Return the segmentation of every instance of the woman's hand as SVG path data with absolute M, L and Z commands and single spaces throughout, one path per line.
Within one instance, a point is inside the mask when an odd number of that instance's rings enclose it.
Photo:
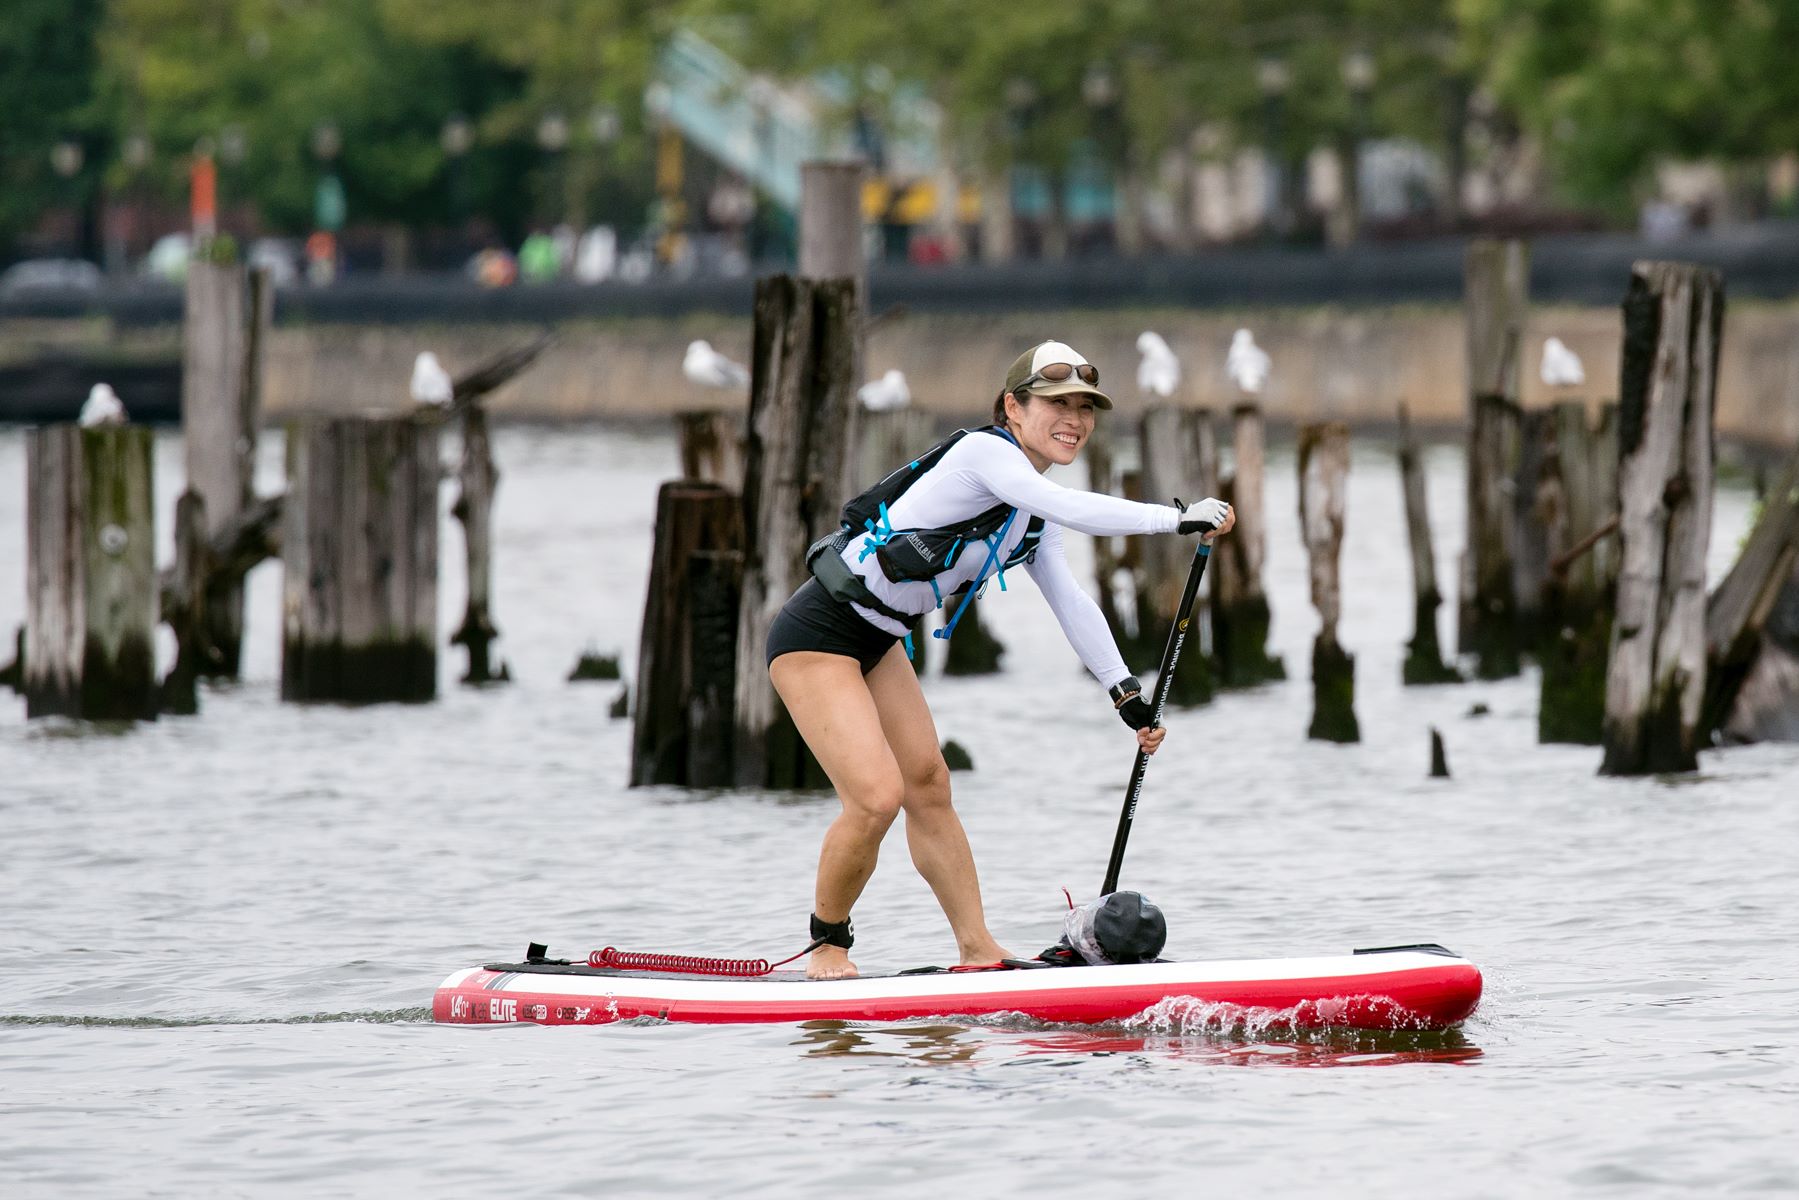
M 1235 524 L 1235 515 L 1233 507 L 1216 498 L 1207 498 L 1189 506 L 1177 499 L 1174 504 L 1181 510 L 1182 518 L 1178 527 L 1178 533 L 1189 535 L 1199 533 L 1203 542 L 1210 545 L 1217 536 L 1228 532 Z
M 1200 540 L 1207 545 L 1211 545 L 1217 537 L 1229 533 L 1234 526 L 1236 517 L 1234 506 L 1225 505 L 1225 516 L 1223 522 L 1211 533 L 1202 535 Z
M 1141 752 L 1147 755 L 1153 755 L 1166 736 L 1166 729 L 1160 726 L 1140 729 L 1135 731 Z

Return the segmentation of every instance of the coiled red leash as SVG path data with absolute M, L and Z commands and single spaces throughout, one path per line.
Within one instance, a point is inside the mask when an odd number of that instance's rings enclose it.
M 816 939 L 798 953 L 772 964 L 766 959 L 739 959 L 623 951 L 610 946 L 590 953 L 587 965 L 595 968 L 704 975 L 724 977 L 753 978 L 769 974 L 775 969 L 797 960 L 823 944 L 823 939 Z

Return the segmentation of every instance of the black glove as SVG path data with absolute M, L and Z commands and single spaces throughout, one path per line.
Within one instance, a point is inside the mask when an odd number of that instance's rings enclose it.
M 1223 523 L 1230 510 L 1230 506 L 1217 498 L 1208 498 L 1195 503 L 1191 508 L 1176 497 L 1174 504 L 1184 514 L 1177 531 L 1183 535 L 1211 533 Z
M 1142 694 L 1142 685 L 1136 677 L 1130 676 L 1111 688 L 1109 693 L 1121 718 L 1131 729 L 1138 730 L 1151 727 L 1154 722 L 1154 712 L 1149 702 Z

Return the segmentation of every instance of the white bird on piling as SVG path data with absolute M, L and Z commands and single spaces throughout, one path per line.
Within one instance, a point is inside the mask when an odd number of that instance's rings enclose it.
M 426 405 L 443 406 L 450 404 L 453 397 L 454 387 L 452 379 L 433 352 L 427 351 L 417 354 L 410 383 L 411 398 L 417 403 Z
M 1543 384 L 1554 387 L 1582 385 L 1585 381 L 1584 367 L 1580 358 L 1558 338 L 1552 336 L 1545 341 L 1542 354 L 1541 377 Z
M 882 376 L 863 385 L 857 392 L 858 400 L 866 410 L 874 412 L 890 411 L 903 408 L 910 404 L 911 394 L 903 373 L 897 369 L 889 369 Z
M 128 417 L 122 402 L 110 385 L 102 382 L 93 385 L 79 415 L 79 424 L 83 427 L 95 427 L 109 425 L 121 425 L 127 423 Z
M 1255 344 L 1251 331 L 1245 328 L 1235 331 L 1227 356 L 1226 369 L 1230 377 L 1243 392 L 1252 395 L 1259 394 L 1265 385 L 1271 366 L 1270 356 Z
M 1171 396 L 1179 386 L 1181 371 L 1179 362 L 1166 341 L 1158 333 L 1147 331 L 1139 335 L 1136 345 L 1142 356 L 1137 373 L 1137 384 L 1140 391 L 1162 397 Z
M 694 340 L 687 349 L 683 365 L 684 374 L 690 380 L 703 386 L 725 389 L 742 389 L 749 384 L 749 372 L 745 367 L 732 361 L 715 350 L 705 340 Z

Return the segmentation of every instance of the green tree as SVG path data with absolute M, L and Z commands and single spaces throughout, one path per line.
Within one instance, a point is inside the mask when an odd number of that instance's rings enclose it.
M 102 0 L 10 0 L 0 7 L 0 179 L 0 250 L 35 223 L 47 208 L 65 206 L 91 214 L 107 142 L 102 98 L 96 81 L 97 37 L 102 15 Z M 65 141 L 81 148 L 83 163 L 73 178 L 64 178 L 52 168 L 52 149 Z M 89 219 L 85 250 L 92 254 L 92 223 Z
M 1792 48 L 1799 43 L 1799 4 L 1791 0 L 1456 0 L 1466 28 L 1468 60 L 1483 65 L 1483 79 L 1546 145 L 1559 182 L 1576 199 L 1624 208 L 1640 194 L 1649 169 L 1661 158 L 1710 158 L 1740 165 L 1799 148 L 1799 72 L 1792 67 Z

